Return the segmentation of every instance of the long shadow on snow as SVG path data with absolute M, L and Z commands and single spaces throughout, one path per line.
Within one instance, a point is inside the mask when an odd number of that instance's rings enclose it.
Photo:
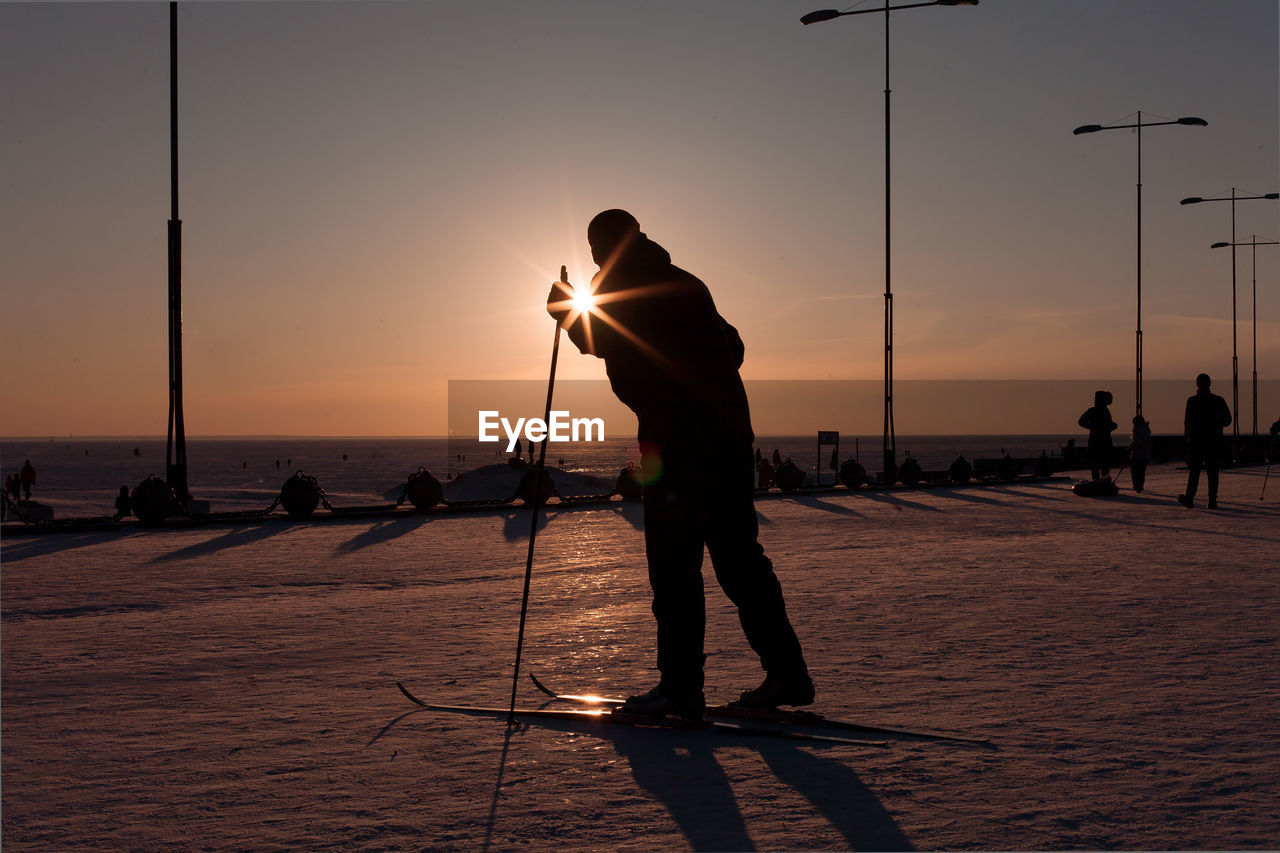
M 152 563 L 166 562 L 176 560 L 202 557 L 230 549 L 253 544 L 294 528 L 277 523 L 268 523 L 259 526 L 239 527 L 230 528 L 223 535 L 207 541 L 194 544 L 153 558 Z
M 1169 516 L 1162 517 L 1152 516 L 1152 520 L 1142 523 L 1148 528 L 1186 534 L 1186 526 L 1175 523 L 1161 523 L 1167 518 L 1181 517 L 1201 511 L 1212 514 L 1273 519 L 1280 518 L 1276 508 L 1266 506 L 1256 507 L 1246 502 L 1223 502 L 1217 510 L 1188 510 L 1167 499 L 1122 492 L 1112 497 L 1079 497 L 1066 490 L 1058 489 L 1052 497 L 1059 500 L 1038 505 L 1045 511 L 1069 518 L 1095 523 L 1098 527 L 1114 526 L 1124 530 L 1132 521 L 1124 516 L 1113 518 L 1092 514 L 1084 510 L 1082 501 L 1109 503 L 1120 505 L 1143 505 L 1168 512 Z M 1197 529 L 1196 535 L 1223 537 L 1233 540 L 1248 539 L 1264 542 L 1280 542 L 1280 537 L 1240 533 L 1233 529 Z M 993 491 L 1014 495 L 1018 493 L 1006 488 L 992 488 Z
M 628 760 L 637 783 L 663 803 L 694 850 L 755 850 L 731 782 L 714 755 L 717 742 L 693 732 L 692 736 L 624 730 L 610 735 L 617 752 Z M 719 742 L 723 746 L 749 746 L 758 752 L 780 781 L 791 786 L 811 803 L 843 837 L 851 850 L 913 850 L 911 843 L 870 789 L 840 760 L 817 755 L 784 742 L 757 743 L 746 738 Z
M 410 517 L 374 522 L 365 530 L 335 549 L 336 553 L 352 553 L 374 545 L 383 544 L 415 531 L 429 520 L 427 516 L 416 515 Z
M 850 850 L 915 850 L 911 843 L 875 795 L 847 765 L 835 758 L 816 755 L 812 751 L 844 748 L 834 744 L 808 743 L 802 748 L 789 742 L 661 730 L 652 730 L 544 718 L 535 725 L 526 721 L 518 729 L 507 728 L 490 808 L 484 850 L 490 849 L 499 811 L 508 753 L 513 733 L 526 734 L 543 729 L 564 732 L 582 732 L 611 742 L 619 756 L 626 758 L 637 784 L 664 805 L 693 850 L 755 850 L 732 785 L 715 756 L 716 747 L 754 748 L 782 783 L 788 784 L 812 803 L 846 841 Z M 368 742 L 366 749 L 389 733 L 401 720 L 429 710 L 412 709 L 394 718 Z M 500 725 L 504 723 L 471 718 L 470 723 Z
M 126 538 L 139 535 L 138 533 L 88 532 L 87 533 L 34 536 L 26 538 L 5 538 L 3 545 L 3 558 L 5 562 L 11 562 L 54 554 L 66 551 L 103 544 L 115 544 Z

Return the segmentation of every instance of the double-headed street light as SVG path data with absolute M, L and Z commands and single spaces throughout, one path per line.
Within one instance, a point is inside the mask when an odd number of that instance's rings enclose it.
M 1269 193 L 1262 195 L 1238 196 L 1233 186 L 1230 196 L 1221 196 L 1209 198 L 1191 197 L 1182 199 L 1180 204 L 1187 205 L 1218 201 L 1231 201 L 1232 221 L 1231 236 L 1232 254 L 1232 285 L 1233 397 L 1232 412 L 1233 422 L 1232 461 L 1236 461 L 1238 450 L 1239 422 L 1238 403 L 1238 351 L 1236 289 L 1236 252 L 1233 244 L 1237 244 L 1236 229 L 1235 202 L 1243 200 L 1273 200 L 1280 199 L 1280 193 Z
M 883 444 L 884 479 L 891 483 L 896 477 L 896 442 L 893 415 L 892 293 L 891 289 L 890 166 L 891 161 L 890 108 L 891 93 L 890 84 L 889 18 L 892 11 L 929 6 L 977 6 L 979 0 L 930 0 L 921 2 L 877 8 L 842 11 L 828 9 L 811 12 L 800 18 L 803 25 L 823 22 L 846 16 L 883 12 L 885 23 L 885 122 L 885 325 L 884 386 L 885 390 Z
M 1072 132 L 1076 135 L 1088 134 L 1111 129 L 1135 129 L 1137 142 L 1137 253 L 1136 292 L 1137 296 L 1135 350 L 1135 388 L 1136 414 L 1142 415 L 1142 367 L 1143 359 L 1142 304 L 1142 156 L 1141 135 L 1143 127 L 1170 125 L 1207 126 L 1207 122 L 1203 118 L 1193 117 L 1185 117 L 1174 120 L 1164 120 L 1152 122 L 1142 122 L 1142 112 L 1138 110 L 1136 123 L 1127 124 L 1099 125 L 1095 124 L 1078 127 Z
M 1258 433 L 1258 383 L 1257 360 L 1257 325 L 1256 302 L 1257 289 L 1256 282 L 1256 248 L 1260 245 L 1279 245 L 1280 241 L 1257 241 L 1257 235 L 1252 235 L 1250 242 L 1215 242 L 1210 247 L 1214 249 L 1226 247 L 1247 246 L 1252 246 L 1252 423 L 1252 434 L 1256 437 Z

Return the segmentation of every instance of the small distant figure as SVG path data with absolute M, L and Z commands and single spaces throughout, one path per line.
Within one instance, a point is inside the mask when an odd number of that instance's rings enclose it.
M 247 459 L 246 461 L 242 461 L 242 470 L 247 470 Z
M 1232 415 L 1224 398 L 1211 392 L 1211 378 L 1202 372 L 1196 377 L 1197 393 L 1187 400 L 1184 419 L 1184 433 L 1187 449 L 1188 481 L 1185 493 L 1178 496 L 1178 502 L 1189 508 L 1193 507 L 1202 467 L 1207 471 L 1208 489 L 1208 508 L 1216 508 L 1219 479 L 1220 452 L 1223 439 L 1223 429 L 1232 423 Z
M 343 455 L 342 453 L 342 459 L 344 462 L 348 461 L 348 454 L 344 453 Z
M 758 446 L 755 450 L 755 461 L 758 466 L 762 460 L 762 454 Z
M 19 472 L 19 477 L 25 500 L 30 500 L 32 487 L 36 480 L 36 471 L 28 458 Z
M 1152 433 L 1149 422 L 1141 415 L 1135 415 L 1132 420 L 1132 429 L 1130 435 L 1130 459 L 1131 475 L 1134 491 L 1141 494 L 1144 490 L 1146 472 L 1152 456 Z
M 15 485 L 15 475 L 8 475 L 5 480 L 4 487 L 4 491 L 6 495 L 16 494 Z
M 776 472 L 775 467 L 761 456 L 758 461 L 756 467 L 758 478 L 758 484 L 757 488 L 761 490 L 767 490 L 773 482 Z
M 141 457 L 141 452 L 140 447 L 136 446 L 133 450 L 133 455 L 136 457 Z
M 122 485 L 118 495 L 115 500 L 115 515 L 113 519 L 117 521 L 130 514 L 130 493 L 127 485 Z
M 281 467 L 281 463 L 279 459 L 275 460 L 275 465 L 278 471 Z
M 782 465 L 782 459 L 779 450 L 775 448 L 772 455 L 772 463 L 775 469 Z
M 514 446 L 514 450 L 515 458 L 519 459 L 522 458 L 523 452 L 523 447 L 521 441 L 517 438 Z M 532 455 L 532 446 L 531 448 L 531 457 Z
M 15 503 L 21 499 L 21 481 L 19 473 L 15 473 L 7 479 L 8 491 Z
M 1097 390 L 1095 394 L 1094 405 L 1085 411 L 1078 420 L 1078 425 L 1090 431 L 1087 450 L 1093 480 L 1110 475 L 1110 460 L 1113 449 L 1111 433 L 1119 426 L 1112 420 L 1108 407 L 1113 401 L 1112 393 L 1105 390 Z

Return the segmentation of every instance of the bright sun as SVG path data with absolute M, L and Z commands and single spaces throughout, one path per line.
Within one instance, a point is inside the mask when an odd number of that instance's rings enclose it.
M 590 313 L 594 307 L 595 301 L 593 294 L 586 289 L 575 287 L 571 302 L 573 309 L 578 312 L 584 314 Z

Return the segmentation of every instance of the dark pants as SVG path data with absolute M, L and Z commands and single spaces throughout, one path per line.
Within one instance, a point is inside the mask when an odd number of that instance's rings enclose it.
M 1185 495 L 1189 498 L 1194 498 L 1198 489 L 1200 473 L 1202 468 L 1207 471 L 1208 491 L 1208 497 L 1210 501 L 1216 501 L 1219 482 L 1219 455 L 1217 446 L 1198 446 L 1193 444 L 1189 446 L 1187 460 L 1189 472 Z
M 760 657 L 764 669 L 783 679 L 808 672 L 800 644 L 788 618 L 781 588 L 770 561 L 757 541 L 758 523 L 754 507 L 752 447 L 747 444 L 701 452 L 682 447 L 661 446 L 662 475 L 644 490 L 646 548 L 657 628 L 658 665 L 664 690 L 675 693 L 701 689 L 703 682 L 705 602 L 701 570 L 704 544 L 710 555 L 717 580 L 738 610 L 740 622 L 750 646 Z
M 1110 460 L 1113 450 L 1113 442 L 1109 434 L 1105 436 L 1091 436 L 1088 442 L 1088 456 L 1091 469 L 1092 478 L 1096 480 L 1101 476 L 1110 474 Z
M 1150 461 L 1146 459 L 1133 459 L 1131 462 L 1131 474 L 1133 486 L 1136 492 L 1144 491 L 1146 472 Z

